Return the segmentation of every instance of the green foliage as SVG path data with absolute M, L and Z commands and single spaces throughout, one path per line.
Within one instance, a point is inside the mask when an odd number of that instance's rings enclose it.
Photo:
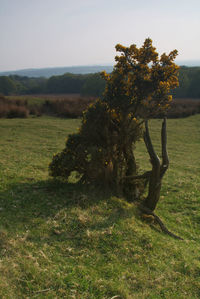
M 72 171 L 76 171 L 82 176 L 82 182 L 101 184 L 107 185 L 108 184 L 112 184 L 116 186 L 117 183 L 123 183 L 118 181 L 119 172 L 121 174 L 126 170 L 116 167 L 119 159 L 123 159 L 122 155 L 122 151 L 120 148 L 122 144 L 123 132 L 120 132 L 120 120 L 115 112 L 111 111 L 106 103 L 102 103 L 100 100 L 89 106 L 88 110 L 84 113 L 81 126 L 78 133 L 69 136 L 68 140 L 67 140 L 65 149 L 60 153 L 54 156 L 51 164 L 50 165 L 50 174 L 54 177 L 62 177 L 67 179 Z M 136 123 L 133 119 L 131 130 L 132 134 L 128 137 L 135 141 L 139 139 L 141 135 L 141 128 Z
M 56 177 L 61 177 L 66 179 L 70 176 L 71 172 L 76 171 L 82 174 L 83 170 L 85 167 L 87 156 L 85 152 L 81 137 L 79 133 L 74 134 L 70 135 L 69 136 L 66 143 L 66 148 L 62 152 L 58 154 L 53 157 L 53 161 L 51 162 L 50 173 L 52 175 Z
M 102 96 L 103 92 L 105 88 L 105 82 L 99 72 L 95 74 L 91 74 L 86 77 L 85 75 L 86 80 L 81 90 L 81 94 L 85 96 Z
M 69 74 L 68 73 L 61 76 L 52 76 L 52 77 L 48 79 L 47 86 L 48 91 L 55 94 L 58 93 L 80 93 L 83 85 L 84 80 L 83 82 L 84 77 L 81 75 L 79 75 Z
M 137 166 L 133 150 L 137 141 L 142 137 L 142 125 L 145 120 L 160 112 L 166 110 L 171 100 L 170 89 L 174 88 L 178 85 L 177 72 L 178 68 L 173 61 L 177 54 L 176 50 L 172 52 L 168 55 L 164 54 L 159 59 L 158 54 L 155 50 L 150 39 L 146 39 L 142 47 L 138 49 L 134 44 L 127 48 L 117 44 L 116 50 L 120 52 L 120 56 L 116 56 L 116 64 L 111 74 L 102 73 L 106 83 L 105 91 L 102 99 L 97 100 L 84 114 L 79 134 L 74 135 L 76 147 L 71 146 L 72 135 L 61 153 L 56 155 L 49 167 L 51 176 L 56 177 L 62 177 L 67 179 L 72 171 L 76 171 L 80 174 L 82 182 L 100 184 L 111 187 L 112 190 L 117 190 L 134 199 L 139 197 L 144 190 L 144 182 L 127 178 L 137 174 Z
M 33 78 L 15 75 L 5 76 L 0 76 L 0 93 L 7 94 L 16 94 L 20 95 L 27 94 L 52 94 L 59 93 L 57 94 L 66 93 L 80 93 L 84 96 L 101 96 L 105 88 L 105 81 L 100 75 L 100 73 L 77 75 L 68 73 L 65 75 L 57 76 L 53 76 L 49 79 L 45 78 Z M 186 67 L 182 66 L 179 70 L 179 87 L 171 93 L 177 98 L 200 98 L 199 82 L 200 71 L 200 67 Z
M 200 98 L 200 67 L 181 67 L 179 71 L 179 86 L 173 93 L 176 98 Z
M 16 86 L 14 81 L 10 78 L 6 76 L 1 76 L 0 79 L 0 93 L 4 95 L 8 95 L 15 92 L 16 90 Z

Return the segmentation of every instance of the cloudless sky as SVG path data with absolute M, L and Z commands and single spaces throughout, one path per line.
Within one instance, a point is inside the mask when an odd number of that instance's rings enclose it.
M 128 46 L 133 43 L 140 47 L 146 37 L 150 37 L 159 53 L 168 52 L 176 48 L 180 52 L 177 60 L 200 60 L 200 0 L 88 0 L 0 0 L 0 71 L 28 68 L 53 67 L 60 66 L 87 65 L 113 63 L 116 54 L 114 46 L 118 43 Z

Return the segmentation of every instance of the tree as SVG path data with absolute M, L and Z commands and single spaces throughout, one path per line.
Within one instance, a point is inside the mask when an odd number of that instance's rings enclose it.
M 57 76 L 53 76 L 48 79 L 47 84 L 47 88 L 48 92 L 53 93 L 80 93 L 83 85 L 84 83 L 84 75 L 73 74 L 69 73 L 65 73 L 64 75 Z
M 81 90 L 81 95 L 86 96 L 99 96 L 97 97 L 101 96 L 105 88 L 105 82 L 102 77 L 100 73 L 95 73 L 93 74 L 89 74 L 84 76 L 85 80 L 84 84 Z
M 112 74 L 102 73 L 106 83 L 105 91 L 103 97 L 90 106 L 83 116 L 82 124 L 78 133 L 70 135 L 66 143 L 65 149 L 60 153 L 54 156 L 49 168 L 50 174 L 54 177 L 62 177 L 67 179 L 72 171 L 76 171 L 80 176 L 81 181 L 85 183 L 102 184 L 123 194 L 129 200 L 141 199 L 148 182 L 149 184 L 149 192 L 147 197 L 143 202 L 143 207 L 146 213 L 152 214 L 156 206 L 159 199 L 162 178 L 169 165 L 166 148 L 166 118 L 163 122 L 162 133 L 162 165 L 154 150 L 149 133 L 148 124 L 148 120 L 157 114 L 166 111 L 173 97 L 169 95 L 170 90 L 178 86 L 178 81 L 177 74 L 178 68 L 174 61 L 177 54 L 177 49 L 168 54 L 170 55 L 162 54 L 160 58 L 156 50 L 152 45 L 152 40 L 147 38 L 141 48 L 137 48 L 136 45 L 125 47 L 119 44 L 115 46 L 120 55 L 115 57 L 116 62 Z M 150 158 L 152 166 L 152 170 L 140 175 L 138 172 L 134 151 L 136 144 L 143 136 Z
M 10 78 L 6 76 L 1 76 L 0 79 L 0 93 L 2 93 L 4 95 L 8 95 L 14 92 L 15 92 L 16 88 L 15 82 Z

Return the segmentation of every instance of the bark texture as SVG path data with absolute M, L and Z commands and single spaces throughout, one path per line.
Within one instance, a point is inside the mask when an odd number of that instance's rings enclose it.
M 145 126 L 144 139 L 145 144 L 150 157 L 150 159 L 152 166 L 152 171 L 150 172 L 149 179 L 149 186 L 148 195 L 144 202 L 144 206 L 148 208 L 149 210 L 154 211 L 159 200 L 162 181 L 162 179 L 169 165 L 169 161 L 167 151 L 167 144 L 166 123 L 166 118 L 164 118 L 162 125 L 161 135 L 162 157 L 162 163 L 160 160 L 154 149 L 149 132 L 148 121 L 145 122 Z
M 153 215 L 155 223 L 159 224 L 162 231 L 170 236 L 180 240 L 184 240 L 182 238 L 171 232 L 167 228 L 159 217 L 153 212 L 155 209 L 160 197 L 160 193 L 161 189 L 162 179 L 169 166 L 169 161 L 167 151 L 167 144 L 166 123 L 166 119 L 165 117 L 162 124 L 161 135 L 162 158 L 162 163 L 160 160 L 154 149 L 149 132 L 148 121 L 145 122 L 145 126 L 144 139 L 148 153 L 149 153 L 150 159 L 152 166 L 152 171 L 145 173 L 149 180 L 149 186 L 148 195 L 145 200 L 143 204 L 140 208 L 142 212 L 148 215 Z

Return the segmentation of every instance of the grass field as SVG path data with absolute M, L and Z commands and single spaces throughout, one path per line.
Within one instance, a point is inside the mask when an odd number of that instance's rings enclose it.
M 200 141 L 200 114 L 188 118 L 176 120 L 168 119 L 168 148 L 170 160 L 170 167 L 164 178 L 161 198 L 156 211 L 170 230 L 183 237 L 184 241 L 176 240 L 160 232 L 158 227 L 153 228 L 141 218 L 135 205 L 126 202 L 121 198 L 98 193 L 94 190 L 87 191 L 82 187 L 74 183 L 72 178 L 69 184 L 54 182 L 48 178 L 48 166 L 53 154 L 63 149 L 67 135 L 77 130 L 81 121 L 46 117 L 22 119 L 0 119 L 0 299 L 30 298 L 119 299 L 146 298 L 200 298 Z M 153 120 L 150 127 L 156 150 L 160 151 L 160 120 Z M 137 147 L 137 158 L 141 165 L 141 170 L 150 168 L 147 155 L 142 141 Z

